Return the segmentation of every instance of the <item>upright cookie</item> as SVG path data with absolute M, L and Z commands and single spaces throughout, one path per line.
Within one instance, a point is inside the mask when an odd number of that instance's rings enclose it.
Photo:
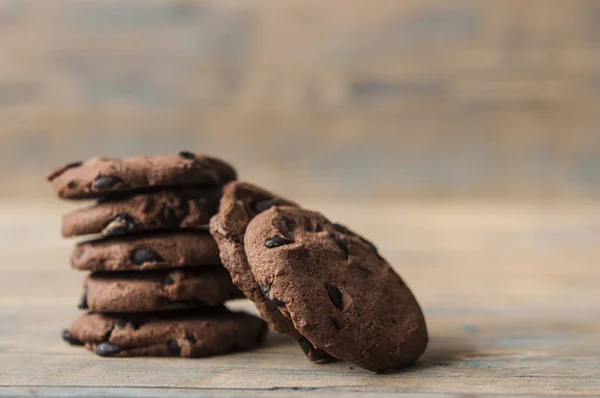
M 102 238 L 81 243 L 76 246 L 71 257 L 71 264 L 75 269 L 94 271 L 111 271 L 144 270 L 220 264 L 218 248 L 214 240 L 207 231 L 199 231 L 182 230 L 177 232 L 153 233 Z
M 93 206 L 71 212 L 63 216 L 62 235 L 67 237 L 91 234 L 118 235 L 164 229 L 195 228 L 209 224 L 210 218 L 217 212 L 221 192 L 219 188 L 206 189 L 192 188 L 186 188 L 142 194 L 128 197 L 117 197 L 100 201 Z
M 59 197 L 67 199 L 83 199 L 103 197 L 120 193 L 149 188 L 160 188 L 177 186 L 222 185 L 237 178 L 235 170 L 228 164 L 220 160 L 202 155 L 189 152 L 181 152 L 177 155 L 151 156 L 119 159 L 93 158 L 85 162 L 73 162 L 51 172 L 47 177 Z
M 292 321 L 297 330 L 315 346 L 340 359 L 346 360 L 366 369 L 378 372 L 400 368 L 416 361 L 425 350 L 428 340 L 424 316 L 413 294 L 371 243 L 341 225 L 334 224 L 318 213 L 292 207 L 274 207 L 257 216 L 249 223 L 245 236 L 245 249 L 251 271 L 265 293 L 284 315 Z
M 113 312 L 135 312 L 154 311 L 185 307 L 210 307 L 219 305 L 229 300 L 244 297 L 240 290 L 233 284 L 227 271 L 221 266 L 207 267 L 139 272 L 134 271 L 124 272 L 91 273 L 86 279 L 84 286 L 84 293 L 80 308 L 102 313 Z
M 263 291 L 254 278 L 247 261 L 244 249 L 244 236 L 248 225 L 255 216 L 275 205 L 295 205 L 294 203 L 246 182 L 234 181 L 224 186 L 218 214 L 211 219 L 210 230 L 218 245 L 220 250 L 221 261 L 230 274 L 234 283 L 256 306 L 262 318 L 276 331 L 289 336 L 300 344 L 308 358 L 315 361 L 328 359 L 329 355 L 319 350 L 315 350 L 312 346 L 294 327 L 291 321 L 283 316 L 272 302 L 263 295 Z
M 267 331 L 266 325 L 260 318 L 241 312 L 231 312 L 221 306 L 211 310 L 199 310 L 169 311 L 157 313 L 129 314 L 110 315 L 106 314 L 86 313 L 77 318 L 69 330 L 63 330 L 63 339 L 73 345 L 83 345 L 102 357 L 162 356 L 197 357 L 223 354 L 233 351 L 240 351 L 254 348 L 263 341 Z

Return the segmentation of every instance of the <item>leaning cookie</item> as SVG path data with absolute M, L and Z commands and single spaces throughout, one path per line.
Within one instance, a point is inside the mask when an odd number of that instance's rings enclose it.
M 199 231 L 182 230 L 177 232 L 151 233 L 140 235 L 129 235 L 103 238 L 84 242 L 76 246 L 71 257 L 71 265 L 76 269 L 94 271 L 111 271 L 144 270 L 193 266 L 216 265 L 220 263 L 218 248 L 214 240 L 207 231 Z
M 302 349 L 309 359 L 313 361 L 321 361 L 331 359 L 328 354 L 313 347 L 310 342 L 297 331 L 292 322 L 281 314 L 274 303 L 263 292 L 253 276 L 248 264 L 244 248 L 244 236 L 248 225 L 255 216 L 275 205 L 296 205 L 292 202 L 247 182 L 234 181 L 224 186 L 218 214 L 211 219 L 210 230 L 219 247 L 221 260 L 225 268 L 229 271 L 234 283 L 256 306 L 262 318 L 277 332 L 287 335 L 299 343 Z
M 112 272 L 92 273 L 86 279 L 84 285 L 84 293 L 79 308 L 101 313 L 120 312 L 140 312 L 165 310 L 184 307 L 210 307 L 218 305 L 230 300 L 244 297 L 240 290 L 233 284 L 227 271 L 221 266 L 189 268 L 140 272 Z
M 151 193 L 140 194 L 129 197 L 117 197 L 101 201 L 90 207 L 77 210 L 63 216 L 62 233 L 64 237 L 80 236 L 90 234 L 117 235 L 164 229 L 195 228 L 207 225 L 212 217 L 217 211 L 221 192 L 219 188 L 206 189 L 194 188 L 185 188 Z
M 334 224 L 318 213 L 286 206 L 272 208 L 255 217 L 248 226 L 245 236 L 245 249 L 252 274 L 265 293 L 284 316 L 292 321 L 297 330 L 311 342 L 313 346 L 322 349 L 337 358 L 349 361 L 366 369 L 378 372 L 400 368 L 414 363 L 426 349 L 428 337 L 424 316 L 414 296 L 403 281 L 380 255 L 373 244 L 339 224 Z
M 63 331 L 62 338 L 72 345 L 84 345 L 90 350 L 101 356 L 110 357 L 161 356 L 196 357 L 224 354 L 234 351 L 242 351 L 254 348 L 264 341 L 267 331 L 266 324 L 260 318 L 241 312 L 232 312 L 220 306 L 211 310 L 186 310 L 155 313 L 113 315 L 92 313 L 83 314 L 76 319 L 70 329 Z
M 83 199 L 96 198 L 143 189 L 182 186 L 222 185 L 237 178 L 235 170 L 225 162 L 214 158 L 189 152 L 181 152 L 177 155 L 149 156 L 119 159 L 93 158 L 85 162 L 72 162 L 51 172 L 47 177 L 59 197 L 67 199 Z

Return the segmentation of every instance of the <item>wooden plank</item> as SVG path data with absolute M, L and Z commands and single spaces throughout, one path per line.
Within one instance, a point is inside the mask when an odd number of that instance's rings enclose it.
M 599 4 L 593 0 L 506 0 L 495 2 L 476 0 L 371 0 L 348 7 L 344 0 L 183 0 L 167 2 L 158 0 L 87 1 L 7 0 L 0 3 L 0 184 L 0 196 L 44 195 L 44 187 L 38 182 L 46 170 L 62 162 L 99 155 L 118 156 L 177 151 L 183 148 L 208 152 L 232 159 L 245 176 L 301 195 L 306 185 L 324 197 L 351 195 L 390 197 L 452 197 L 465 195 L 527 197 L 600 195 L 600 112 Z
M 342 203 L 305 200 L 308 204 L 368 235 L 407 280 L 424 306 L 432 341 L 422 360 L 414 367 L 398 373 L 375 375 L 344 362 L 321 365 L 307 363 L 297 346 L 282 336 L 270 334 L 265 347 L 250 352 L 192 360 L 150 358 L 102 359 L 82 349 L 66 346 L 58 336 L 77 314 L 75 307 L 80 291 L 83 274 L 70 270 L 67 261 L 73 241 L 62 241 L 58 235 L 59 213 L 72 205 L 4 202 L 0 209 L 0 249 L 3 254 L 0 283 L 0 395 L 77 396 L 265 396 L 374 396 L 411 395 L 439 397 L 447 394 L 526 395 L 600 395 L 600 301 L 597 291 L 600 275 L 597 265 L 600 257 L 600 207 L 595 203 L 529 204 L 490 202 L 448 202 Z M 252 305 L 240 300 L 232 306 L 252 311 Z

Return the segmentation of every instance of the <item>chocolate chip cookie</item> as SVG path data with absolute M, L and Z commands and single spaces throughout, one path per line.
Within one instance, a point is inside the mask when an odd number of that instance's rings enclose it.
M 295 205 L 294 203 L 246 182 L 235 181 L 226 185 L 223 190 L 219 211 L 211 220 L 210 225 L 211 232 L 219 247 L 221 259 L 224 266 L 230 273 L 234 283 L 256 306 L 262 318 L 276 331 L 289 336 L 296 341 L 300 343 L 301 347 L 309 359 L 316 361 L 327 360 L 330 356 L 319 350 L 315 350 L 312 346 L 294 327 L 291 321 L 283 316 L 272 302 L 263 295 L 263 291 L 254 278 L 249 268 L 244 249 L 244 236 L 248 225 L 255 216 L 275 205 Z
M 83 314 L 76 319 L 69 330 L 64 330 L 62 336 L 64 340 L 73 345 L 84 345 L 90 350 L 101 356 L 110 357 L 155 356 L 196 357 L 223 354 L 234 351 L 248 350 L 258 346 L 264 339 L 267 332 L 266 324 L 260 318 L 241 312 L 232 312 L 221 306 L 210 310 L 192 310 L 170 311 L 155 313 L 125 314 L 114 315 L 91 313 Z
M 220 264 L 218 247 L 208 231 L 201 231 L 182 230 L 177 232 L 148 233 L 141 235 L 129 235 L 103 238 L 84 242 L 76 246 L 71 257 L 71 265 L 76 269 L 94 271 L 109 271 L 144 270 Z
M 403 367 L 416 361 L 425 350 L 428 340 L 424 316 L 414 296 L 403 281 L 379 254 L 373 244 L 341 225 L 332 223 L 318 213 L 297 208 L 284 206 L 271 208 L 255 217 L 248 225 L 244 241 L 249 267 L 264 293 L 286 318 L 290 318 L 295 327 L 315 347 L 322 349 L 337 358 L 346 360 L 371 371 L 380 372 Z
M 92 273 L 86 279 L 84 285 L 84 293 L 79 308 L 88 309 L 94 312 L 139 312 L 164 310 L 183 307 L 200 307 L 215 306 L 230 300 L 244 297 L 240 290 L 233 284 L 227 271 L 221 266 L 190 268 L 141 272 L 134 271 L 98 273 Z
M 237 178 L 235 170 L 225 162 L 214 158 L 189 152 L 181 152 L 177 155 L 152 156 L 118 159 L 110 159 L 97 157 L 84 162 L 73 162 L 51 172 L 47 177 L 59 197 L 67 199 L 78 199 L 97 198 L 140 189 L 170 187 L 177 186 L 222 185 Z
M 140 194 L 129 197 L 118 197 L 100 201 L 93 206 L 71 212 L 63 216 L 62 235 L 68 237 L 91 234 L 118 235 L 164 229 L 195 228 L 207 225 L 213 215 L 217 212 L 221 192 L 219 188 L 214 189 L 184 188 L 145 194 Z

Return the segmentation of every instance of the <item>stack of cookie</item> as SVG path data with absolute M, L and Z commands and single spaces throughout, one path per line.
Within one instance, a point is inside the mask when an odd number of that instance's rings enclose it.
M 74 268 L 90 272 L 86 277 L 79 309 L 86 310 L 63 335 L 64 340 L 75 345 L 82 345 L 102 356 L 137 356 L 142 355 L 196 357 L 252 348 L 262 341 L 267 328 L 262 320 L 251 315 L 227 310 L 223 305 L 228 300 L 244 297 L 220 262 L 219 250 L 207 227 L 211 217 L 217 212 L 223 184 L 236 179 L 235 171 L 221 160 L 182 151 L 179 155 L 132 158 L 119 160 L 95 158 L 88 161 L 71 163 L 51 173 L 48 177 L 60 198 L 78 200 L 97 199 L 92 206 L 64 215 L 62 233 L 66 237 L 96 235 L 93 239 L 77 244 L 70 260 Z
M 424 316 L 412 292 L 371 242 L 338 223 L 333 223 L 319 213 L 303 209 L 295 203 L 251 184 L 237 181 L 234 170 L 224 162 L 183 151 L 177 156 L 148 157 L 118 160 L 98 159 L 70 164 L 49 175 L 58 196 L 68 199 L 99 199 L 94 206 L 66 215 L 63 224 L 63 236 L 101 234 L 100 238 L 78 244 L 72 258 L 73 268 L 90 271 L 79 308 L 88 309 L 62 337 L 72 344 L 84 344 L 102 356 L 164 355 L 200 356 L 253 347 L 261 341 L 265 332 L 265 322 L 251 315 L 231 312 L 223 306 L 224 301 L 244 295 L 254 302 L 261 316 L 272 329 L 296 340 L 309 360 L 321 362 L 337 357 L 376 372 L 399 368 L 415 362 L 426 349 L 428 337 Z

